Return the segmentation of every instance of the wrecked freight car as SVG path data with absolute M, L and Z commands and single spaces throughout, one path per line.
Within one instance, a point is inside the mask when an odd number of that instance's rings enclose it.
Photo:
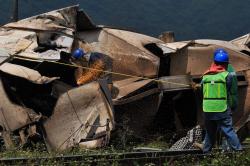
M 193 82 L 199 83 L 202 75 L 212 62 L 213 58 L 213 53 L 215 49 L 220 48 L 224 48 L 229 53 L 230 61 L 236 72 L 237 76 L 238 82 L 239 104 L 237 110 L 233 115 L 234 126 L 241 140 L 244 140 L 249 133 L 249 129 L 250 103 L 249 105 L 250 97 L 250 90 L 248 84 L 250 80 L 250 74 L 249 76 L 250 68 L 250 49 L 244 46 L 235 45 L 231 42 L 215 40 L 207 40 L 199 40 L 187 41 L 179 42 L 167 43 L 163 45 L 159 45 L 166 54 L 171 60 L 169 73 L 172 75 L 189 75 Z M 196 105 L 196 112 L 197 124 L 203 124 L 201 97 L 199 92 L 195 92 L 193 97 L 194 97 Z M 181 118 L 184 124 L 186 119 Z M 189 109 L 184 109 L 183 111 L 191 110 Z M 181 80 L 177 82 L 182 82 Z
M 246 47 L 242 47 L 225 41 L 202 40 L 167 43 L 155 38 L 126 30 L 102 26 L 96 26 L 83 11 L 79 10 L 77 5 L 36 16 L 5 25 L 0 29 L 1 65 L 1 92 L 5 98 L 1 102 L 1 127 L 6 146 L 12 147 L 12 134 L 17 135 L 21 143 L 25 144 L 27 139 L 44 140 L 49 150 L 62 150 L 77 146 L 87 148 L 102 147 L 109 143 L 110 133 L 114 128 L 115 123 L 121 123 L 126 119 L 130 129 L 139 136 L 146 136 L 148 128 L 154 127 L 158 129 L 179 130 L 190 128 L 202 123 L 200 95 L 192 90 L 191 83 L 200 81 L 200 77 L 212 61 L 212 52 L 219 47 L 226 48 L 232 60 L 232 64 L 236 69 L 239 82 L 240 103 L 238 113 L 234 116 L 235 126 L 239 132 L 243 132 L 242 141 L 248 130 L 250 109 L 249 102 L 249 51 Z M 113 84 L 118 90 L 113 100 L 104 80 L 99 80 L 77 87 L 74 76 L 74 72 L 77 67 L 68 63 L 67 60 L 72 51 L 79 47 L 85 50 L 99 52 L 109 55 L 113 62 Z
M 49 150 L 63 150 L 76 146 L 87 147 L 87 148 L 104 146 L 109 142 L 110 132 L 114 127 L 113 108 L 110 93 L 107 89 L 106 81 L 97 81 L 81 86 L 76 86 L 74 79 L 74 71 L 76 67 L 71 67 L 50 63 L 50 61 L 60 60 L 60 50 L 70 52 L 73 41 L 72 36 L 66 38 L 67 34 L 72 35 L 71 31 L 74 23 L 70 21 L 75 19 L 76 7 L 72 7 L 53 12 L 51 14 L 40 16 L 23 21 L 16 23 L 19 27 L 28 25 L 31 29 L 27 30 L 5 29 L 1 31 L 1 45 L 11 56 L 6 57 L 6 52 L 3 56 L 8 59 L 3 59 L 0 71 L 1 71 L 1 127 L 5 143 L 7 147 L 11 147 L 13 144 L 11 137 L 14 133 L 18 133 L 20 144 L 25 144 L 28 139 L 44 139 Z M 47 22 L 49 19 L 54 20 L 58 15 L 59 24 L 63 24 L 70 27 L 68 32 L 61 29 L 52 22 Z M 55 35 L 55 43 L 51 44 L 51 41 L 43 31 L 48 31 L 50 37 Z M 13 56 L 18 54 L 19 57 L 34 58 L 32 59 L 18 59 Z M 63 35 L 56 35 L 62 30 Z M 54 28 L 55 33 L 49 31 Z M 31 24 L 22 24 L 26 21 Z M 42 30 L 37 32 L 35 28 Z M 47 20 L 46 16 L 50 17 Z M 32 21 L 36 22 L 33 25 Z M 44 59 L 49 60 L 45 62 Z
M 5 135 L 5 142 L 11 146 L 12 143 L 10 138 L 13 132 L 20 136 L 20 141 L 24 144 L 26 140 L 34 135 L 42 137 L 50 150 L 62 150 L 76 146 L 91 148 L 104 146 L 108 143 L 110 132 L 114 127 L 113 106 L 113 101 L 116 107 L 122 107 L 126 113 L 131 107 L 138 111 L 137 107 L 142 101 L 142 106 L 147 103 L 150 107 L 146 110 L 145 119 L 139 118 L 138 123 L 138 132 L 151 123 L 158 108 L 154 105 L 159 105 L 161 97 L 161 93 L 157 87 L 157 83 L 139 78 L 133 79 L 129 79 L 130 75 L 156 78 L 158 73 L 159 58 L 146 49 L 143 45 L 155 41 L 160 42 L 160 40 L 150 37 L 132 32 L 111 28 L 99 27 L 94 25 L 82 11 L 78 11 L 77 5 L 26 19 L 20 21 L 15 23 L 11 23 L 1 27 L 0 46 L 5 50 L 1 57 L 3 66 L 1 78 L 6 80 L 4 92 L 9 104 L 14 104 L 16 107 L 24 109 L 23 113 L 26 118 L 18 118 L 16 122 L 15 117 L 8 119 L 2 118 L 1 126 Z M 77 67 L 64 64 L 64 57 L 70 54 L 76 47 L 81 47 L 86 50 L 97 51 L 110 55 L 113 60 L 114 66 L 113 72 L 124 74 L 114 74 L 114 84 L 119 91 L 117 96 L 112 102 L 109 90 L 107 90 L 105 81 L 99 81 L 78 87 L 75 82 L 74 76 L 74 72 Z M 8 122 L 18 123 L 18 126 L 10 129 Z M 40 126 L 34 127 L 32 135 L 28 133 L 30 126 Z M 32 121 L 31 114 L 35 116 L 35 120 Z M 131 84 L 130 88 L 124 87 L 127 84 Z M 10 72 L 9 70 L 14 66 L 15 70 Z M 46 81 L 37 83 L 37 79 Z M 3 109 L 9 112 L 8 106 Z M 145 98 L 149 98 L 146 103 Z M 146 107 L 141 107 L 142 111 Z M 10 97 L 10 92 L 13 97 Z M 156 99 L 151 100 L 152 97 Z
M 1 121 L 1 125 L 5 143 L 10 147 L 13 143 L 7 138 L 11 136 L 11 132 L 19 132 L 21 144 L 25 144 L 28 139 L 40 139 L 36 137 L 43 137 L 48 148 L 55 150 L 63 150 L 74 146 L 80 143 L 82 147 L 87 146 L 92 147 L 87 142 L 92 141 L 93 146 L 98 147 L 106 145 L 109 139 L 110 133 L 114 126 L 113 115 L 113 109 L 108 98 L 111 98 L 108 95 L 105 82 L 94 82 L 78 87 L 73 87 L 60 81 L 59 78 L 50 78 L 40 75 L 37 71 L 18 65 L 9 63 L 5 63 L 0 67 L 1 75 Z

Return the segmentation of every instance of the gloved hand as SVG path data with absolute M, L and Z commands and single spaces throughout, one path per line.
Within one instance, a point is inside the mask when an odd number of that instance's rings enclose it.
M 191 83 L 191 88 L 196 91 L 197 89 L 201 88 L 201 85 L 194 82 Z

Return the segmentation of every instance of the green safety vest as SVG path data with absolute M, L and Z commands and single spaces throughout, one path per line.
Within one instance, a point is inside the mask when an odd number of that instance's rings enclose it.
M 227 95 L 226 78 L 228 74 L 228 73 L 226 70 L 225 72 L 221 72 L 216 74 L 210 75 L 204 75 L 202 80 L 203 84 L 203 111 L 206 112 L 222 112 L 226 111 L 227 107 Z

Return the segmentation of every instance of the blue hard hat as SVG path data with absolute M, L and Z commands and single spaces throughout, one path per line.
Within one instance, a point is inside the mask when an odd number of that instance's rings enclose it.
M 84 50 L 80 48 L 79 48 L 74 51 L 72 56 L 77 59 L 78 59 L 84 56 L 85 54 Z
M 220 48 L 218 49 L 216 49 L 214 53 L 214 61 L 217 62 L 228 63 L 229 62 L 229 58 L 228 54 L 224 49 Z

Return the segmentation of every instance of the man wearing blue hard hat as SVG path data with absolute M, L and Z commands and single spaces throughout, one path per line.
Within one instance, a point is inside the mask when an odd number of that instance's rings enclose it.
M 110 57 L 104 54 L 96 52 L 85 52 L 82 48 L 78 48 L 73 51 L 72 56 L 72 62 L 80 66 L 87 67 L 90 69 L 84 69 L 79 67 L 76 72 L 76 82 L 79 86 L 84 84 L 100 78 L 102 79 L 106 79 L 110 90 L 112 89 L 112 74 L 109 72 L 112 72 L 112 61 Z
M 201 148 L 205 153 L 211 151 L 213 146 L 215 143 L 217 130 L 221 130 L 226 138 L 229 145 L 232 150 L 242 150 L 242 148 L 236 133 L 235 132 L 232 125 L 232 109 L 235 109 L 235 104 L 232 104 L 231 97 L 232 99 L 232 86 L 236 86 L 232 83 L 235 81 L 235 73 L 231 71 L 228 71 L 229 61 L 229 57 L 227 51 L 221 48 L 214 51 L 214 61 L 209 69 L 204 74 L 202 78 L 203 105 L 202 103 L 205 121 L 205 125 L 206 133 L 204 143 L 203 145 L 195 143 L 194 146 Z M 230 67 L 232 71 L 232 66 L 230 66 Z M 237 79 L 236 81 L 236 85 L 237 87 Z

